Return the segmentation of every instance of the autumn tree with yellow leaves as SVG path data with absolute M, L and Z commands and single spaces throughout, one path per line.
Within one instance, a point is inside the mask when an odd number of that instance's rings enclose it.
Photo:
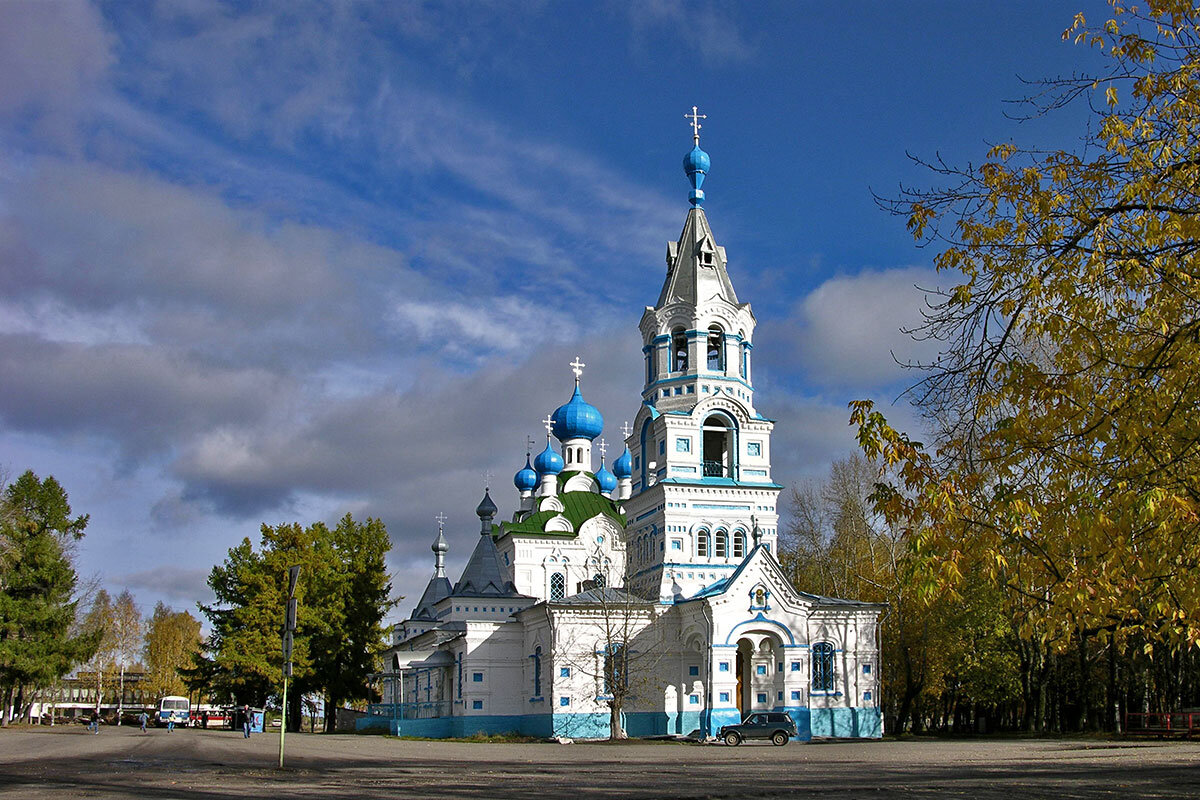
M 937 248 L 936 267 L 951 288 L 931 293 L 925 320 L 913 335 L 939 343 L 940 352 L 911 391 L 934 436 L 928 448 L 891 427 L 868 400 L 851 404 L 862 451 L 884 470 L 874 498 L 879 512 L 904 534 L 918 587 L 925 598 L 962 598 L 968 576 L 979 575 L 999 590 L 1030 659 L 1029 674 L 1050 675 L 1057 658 L 1093 665 L 1098 647 L 1110 654 L 1108 716 L 1115 716 L 1119 664 L 1181 658 L 1193 669 L 1200 632 L 1200 171 L 1200 11 L 1184 0 L 1155 0 L 1135 7 L 1114 1 L 1111 18 L 1099 26 L 1077 15 L 1063 38 L 1105 54 L 1103 74 L 1043 81 L 1031 101 L 1034 114 L 1088 103 L 1095 120 L 1083 145 L 1073 150 L 1024 149 L 1011 144 L 996 145 L 978 167 L 929 163 L 941 187 L 909 190 L 883 204 L 905 217 L 917 241 Z M 1030 695 L 1027 702 L 1032 727 L 1045 727 L 1044 700 Z M 1154 701 L 1163 705 L 1189 702 L 1177 687 Z

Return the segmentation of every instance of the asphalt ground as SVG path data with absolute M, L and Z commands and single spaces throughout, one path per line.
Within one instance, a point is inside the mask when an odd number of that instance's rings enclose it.
M 80 726 L 0 729 L 0 798 L 269 798 L 388 798 L 498 798 L 505 800 L 616 798 L 823 798 L 970 798 L 1016 800 L 1027 798 L 1200 798 L 1200 743 L 1185 742 L 1018 739 L 926 739 L 792 744 L 782 747 L 753 743 L 733 748 L 718 745 L 659 743 L 496 744 L 399 740 L 373 736 L 288 734 L 286 769 L 278 770 L 278 733 L 256 734 L 247 742 L 240 732 L 181 729 L 140 733 L 136 727 L 105 727 L 95 736 Z

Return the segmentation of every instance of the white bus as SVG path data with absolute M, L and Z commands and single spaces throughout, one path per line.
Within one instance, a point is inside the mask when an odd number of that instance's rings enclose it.
M 177 725 L 187 725 L 190 717 L 190 702 L 187 697 L 177 696 L 165 696 L 159 700 L 156 724 L 165 727 L 172 721 Z

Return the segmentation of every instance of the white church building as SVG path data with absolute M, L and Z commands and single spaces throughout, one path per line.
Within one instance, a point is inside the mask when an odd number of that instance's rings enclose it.
M 757 412 L 751 363 L 755 320 L 749 303 L 740 302 L 729 276 L 725 249 L 717 244 L 702 206 L 709 156 L 699 147 L 699 117 L 692 111 L 694 145 L 683 162 L 693 190 L 680 238 L 666 247 L 666 275 L 658 301 L 641 315 L 644 385 L 633 427 L 626 425 L 624 451 L 606 466 L 601 413 L 584 399 L 581 387 L 583 364 L 576 358 L 574 394 L 545 420 L 547 446 L 514 475 L 516 511 L 502 519 L 488 491 L 479 505 L 480 535 L 465 570 L 453 585 L 445 573 L 446 540 L 440 530 L 434 545 L 434 574 L 409 618 L 396 626 L 381 682 L 384 697 L 358 725 L 410 736 L 449 737 L 505 732 L 578 738 L 608 737 L 615 718 L 628 735 L 708 735 L 754 711 L 787 711 L 795 721 L 800 737 L 880 737 L 879 621 L 882 605 L 813 595 L 790 585 L 776 557 L 779 485 L 771 477 L 772 421 Z

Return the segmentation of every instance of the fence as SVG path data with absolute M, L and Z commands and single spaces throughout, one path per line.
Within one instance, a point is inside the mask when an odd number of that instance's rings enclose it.
M 450 701 L 432 701 L 428 702 L 390 703 L 376 703 L 368 705 L 368 715 L 377 716 L 395 719 L 425 719 L 438 718 L 450 716 Z
M 1191 737 L 1200 733 L 1200 712 L 1192 710 L 1187 711 L 1158 713 L 1139 713 L 1129 712 L 1125 714 L 1125 731 L 1132 735 L 1145 735 Z

